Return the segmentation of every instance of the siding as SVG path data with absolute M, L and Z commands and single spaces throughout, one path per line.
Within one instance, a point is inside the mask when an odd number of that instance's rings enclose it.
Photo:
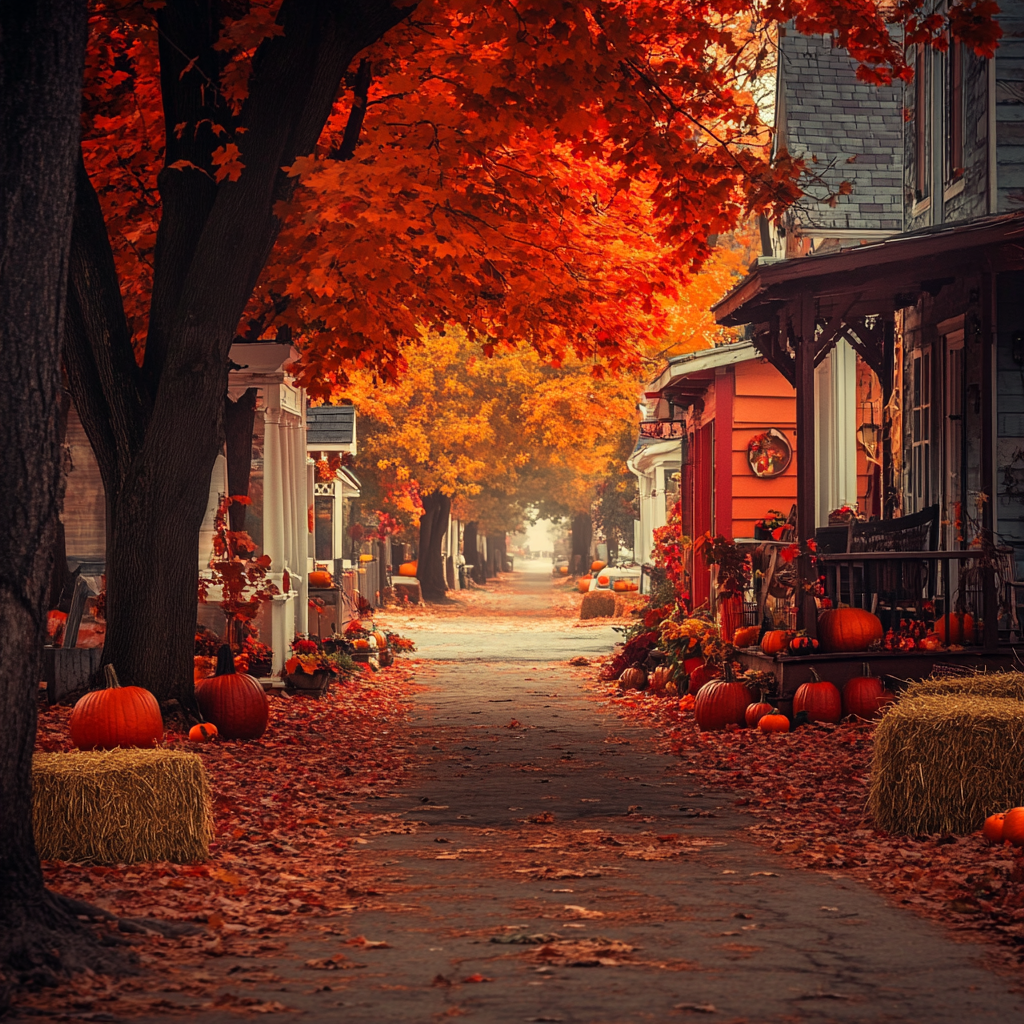
M 1003 34 L 996 56 L 996 127 L 998 212 L 1010 212 L 1019 210 L 1024 196 L 1024 3 L 1005 0 L 1002 5 L 1006 13 L 1000 15 L 999 19 Z
M 73 405 L 69 412 L 66 437 L 71 460 L 62 515 L 65 531 L 67 558 L 72 562 L 105 561 L 105 493 L 98 465 L 83 426 Z

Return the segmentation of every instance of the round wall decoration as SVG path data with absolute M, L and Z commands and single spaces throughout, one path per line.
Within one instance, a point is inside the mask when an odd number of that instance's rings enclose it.
M 790 465 L 793 454 L 791 444 L 782 432 L 773 427 L 766 431 L 755 435 L 749 441 L 747 447 L 748 462 L 754 475 L 760 478 L 771 478 L 781 475 Z

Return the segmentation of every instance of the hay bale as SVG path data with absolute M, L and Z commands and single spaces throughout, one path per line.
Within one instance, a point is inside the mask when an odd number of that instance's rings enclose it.
M 969 675 L 933 677 L 910 683 L 904 692 L 905 698 L 930 695 L 965 694 L 987 697 L 1024 700 L 1024 672 L 1014 671 L 989 672 L 977 671 Z
M 584 595 L 581 604 L 580 619 L 583 620 L 601 617 L 613 617 L 616 609 L 615 593 L 608 590 L 595 590 Z
M 167 860 L 184 864 L 207 859 L 213 832 L 210 788 L 202 761 L 196 754 L 162 749 L 116 749 L 108 751 L 36 753 L 33 759 L 33 812 L 36 843 L 41 858 L 109 864 Z
M 957 694 L 904 697 L 886 711 L 876 731 L 868 806 L 879 828 L 898 834 L 945 833 L 966 833 L 979 829 L 987 815 L 1024 803 L 1024 703 L 1015 699 Z

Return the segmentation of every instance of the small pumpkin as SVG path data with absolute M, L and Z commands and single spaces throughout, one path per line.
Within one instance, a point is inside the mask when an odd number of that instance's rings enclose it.
M 820 680 L 812 668 L 813 681 L 802 684 L 795 692 L 793 707 L 794 714 L 805 711 L 810 722 L 821 722 L 838 723 L 842 716 L 842 702 L 840 692 L 831 682 Z
M 782 732 L 790 732 L 790 723 L 788 718 L 783 714 L 774 708 L 772 712 L 761 717 L 757 725 L 758 729 L 765 733 Z
M 982 830 L 984 837 L 993 843 L 997 844 L 1003 842 L 1004 838 L 1004 831 L 1005 813 L 997 813 L 987 817 L 984 823 Z
M 792 638 L 788 646 L 789 652 L 806 654 L 817 650 L 819 646 L 819 641 L 815 638 L 805 635 L 799 635 Z
M 1004 816 L 1002 836 L 1002 841 L 1011 843 L 1014 847 L 1024 847 L 1024 806 L 1018 806 L 1007 811 Z
M 418 570 L 418 561 L 410 561 L 399 565 L 398 575 L 404 577 L 416 577 Z
M 618 681 L 621 688 L 625 690 L 632 689 L 643 689 L 647 681 L 646 675 L 643 669 L 637 666 L 633 666 L 625 669 L 619 676 Z
M 773 705 L 762 701 L 749 704 L 745 712 L 745 720 L 747 727 L 753 728 L 758 725 L 761 718 L 768 714 L 771 714 L 774 710 Z
M 738 647 L 748 647 L 757 645 L 760 632 L 760 627 L 756 626 L 747 626 L 737 629 L 734 636 L 733 643 Z
M 649 680 L 651 689 L 657 692 L 663 691 L 667 691 L 668 685 L 674 682 L 675 675 L 672 667 L 667 665 L 659 665 L 650 673 Z
M 867 650 L 872 643 L 883 638 L 884 632 L 881 621 L 877 616 L 864 609 L 852 607 L 823 610 L 818 617 L 818 634 L 823 650 L 830 653 L 837 653 Z
M 610 580 L 609 576 L 602 574 L 597 577 L 599 587 L 608 587 Z
M 949 632 L 947 641 L 946 622 L 946 617 L 942 616 L 935 620 L 933 629 L 941 644 L 945 645 L 950 644 L 958 645 L 975 641 L 977 632 L 973 617 L 967 613 L 950 613 L 949 618 Z
M 743 683 L 727 679 L 716 679 L 701 687 L 696 697 L 694 708 L 697 725 L 703 731 L 712 731 L 724 729 L 729 725 L 743 725 L 745 721 L 745 713 L 750 701 L 750 691 Z
M 261 685 L 251 676 L 235 671 L 230 648 L 224 644 L 219 650 L 216 674 L 212 678 L 202 681 L 196 688 L 196 700 L 206 720 L 216 725 L 220 735 L 228 739 L 256 739 L 263 735 L 267 727 L 269 715 L 269 709 L 267 697 Z
M 364 638 L 357 638 L 351 642 L 353 642 L 354 649 L 360 651 L 365 651 L 369 650 L 370 646 L 368 639 Z
M 589 574 L 587 576 L 580 578 L 577 582 L 577 588 L 580 593 L 586 593 L 589 591 L 592 578 Z
M 599 572 L 606 567 L 607 563 L 604 561 L 595 560 L 591 566 L 591 571 L 596 573 Z
M 191 727 L 188 734 L 188 739 L 193 742 L 208 742 L 214 739 L 218 736 L 217 726 L 209 722 L 203 722 Z
M 569 571 L 567 566 L 562 566 L 558 568 L 561 575 L 568 575 L 568 571 Z
M 333 587 L 333 579 L 330 572 L 322 570 L 316 570 L 309 573 L 307 578 L 309 586 L 315 588 L 329 588 Z
M 781 653 L 785 651 L 794 635 L 794 631 L 784 630 L 772 630 L 767 632 L 761 641 L 761 648 L 763 653 L 769 655 L 773 655 Z
M 73 709 L 69 724 L 71 741 L 80 750 L 112 749 L 118 747 L 155 747 L 163 737 L 164 729 L 160 709 L 155 697 L 150 691 L 138 686 L 121 687 L 113 666 L 108 664 L 104 668 L 105 688 L 87 693 L 78 700 Z

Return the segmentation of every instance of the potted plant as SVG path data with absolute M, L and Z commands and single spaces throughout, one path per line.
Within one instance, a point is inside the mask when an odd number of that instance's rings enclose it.
M 788 521 L 781 511 L 773 509 L 769 509 L 766 515 L 754 523 L 754 540 L 781 540 Z
M 262 678 L 270 676 L 272 669 L 272 653 L 271 648 L 254 637 L 248 636 L 241 645 L 240 654 L 247 662 L 249 674 L 257 678 Z
M 325 651 L 321 642 L 317 639 L 297 634 L 291 644 L 292 656 L 285 664 L 283 675 L 288 693 L 316 697 L 322 696 L 328 689 L 335 676 L 349 672 L 355 667 L 352 660 L 343 653 L 329 653 Z

